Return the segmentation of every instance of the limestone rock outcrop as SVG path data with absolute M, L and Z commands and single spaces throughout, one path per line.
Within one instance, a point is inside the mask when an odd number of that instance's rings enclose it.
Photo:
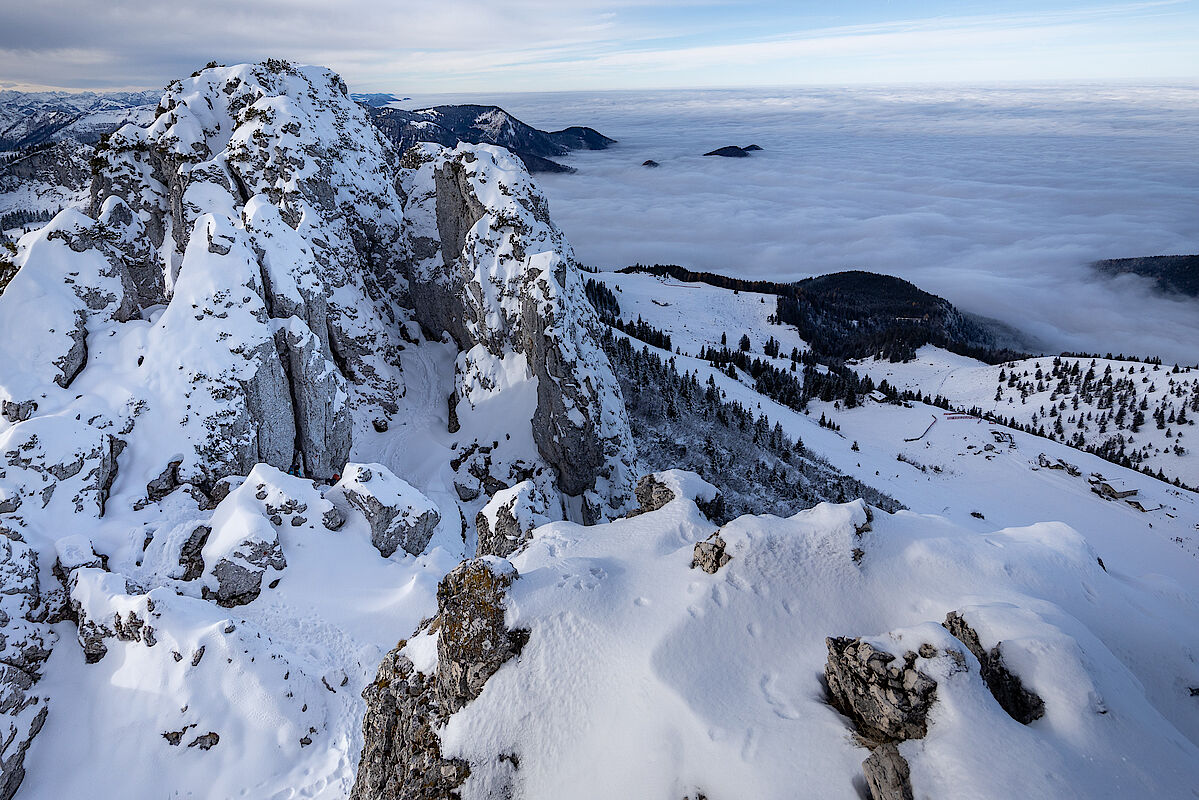
M 525 480 L 510 488 L 497 492 L 476 517 L 476 528 L 478 535 L 476 556 L 492 555 L 506 558 L 519 549 L 530 539 L 535 528 L 561 518 L 562 510 L 550 495 L 533 480 Z
M 518 654 L 527 640 L 527 632 L 509 630 L 505 624 L 505 593 L 518 574 L 508 561 L 492 557 L 484 557 L 465 562 L 444 577 L 438 587 L 438 641 L 437 694 L 444 712 L 451 715 L 478 696 L 487 680 L 509 659 Z
M 917 653 L 908 653 L 901 659 L 857 638 L 831 637 L 826 639 L 829 656 L 824 670 L 833 704 L 855 722 L 862 737 L 879 742 L 892 742 L 924 737 L 926 731 L 926 716 L 936 696 L 937 682 L 914 667 Z
M 654 474 L 644 476 L 638 481 L 635 491 L 635 496 L 638 503 L 638 508 L 631 512 L 630 516 L 643 513 L 648 513 L 660 509 L 675 498 L 674 492 L 664 483 L 658 480 Z
M 510 563 L 492 556 L 464 562 L 442 580 L 438 588 L 438 614 L 428 624 L 427 631 L 436 631 L 437 665 L 429 674 L 417 670 L 404 651 L 407 641 L 403 641 L 383 659 L 374 682 L 363 691 L 368 709 L 363 723 L 364 745 L 351 798 L 355 800 L 438 800 L 457 796 L 457 790 L 470 774 L 470 765 L 461 759 L 443 758 L 438 731 L 452 714 L 477 697 L 488 679 L 508 660 L 519 654 L 527 638 L 526 632 L 509 630 L 505 624 L 505 594 L 518 575 Z
M 910 779 L 910 767 L 894 743 L 883 743 L 874 749 L 862 765 L 871 800 L 914 800 Z
M 726 553 L 726 543 L 717 530 L 711 534 L 708 538 L 695 544 L 691 565 L 692 569 L 698 568 L 709 574 L 714 574 L 723 566 L 731 560 L 731 556 Z
M 1044 716 L 1044 701 L 1036 694 L 1025 688 L 1019 676 L 1008 669 L 1004 662 L 1002 647 L 1004 642 L 998 642 L 989 650 L 984 648 L 975 629 L 969 625 L 963 615 L 958 612 L 950 612 L 942 625 L 956 638 L 964 644 L 979 661 L 983 680 L 1001 707 L 1014 719 L 1026 725 Z
M 579 269 L 564 238 L 549 219 L 547 202 L 516 157 L 497 147 L 461 145 L 453 150 L 420 144 L 404 155 L 402 180 L 408 200 L 405 209 L 411 263 L 409 267 L 410 292 L 420 323 L 431 332 L 449 331 L 463 352 L 457 364 L 456 415 L 468 436 L 474 433 L 469 417 L 493 407 L 496 393 L 527 384 L 532 390 L 518 394 L 524 406 L 513 418 L 520 424 L 529 419 L 537 455 L 553 469 L 560 491 L 585 498 L 586 514 L 594 520 L 623 514 L 632 499 L 631 435 L 618 384 L 596 339 L 597 319 L 585 296 Z M 536 465 L 512 463 L 524 457 L 497 440 L 486 471 L 494 488 L 483 478 L 483 490 L 491 494 L 532 476 Z M 461 469 L 470 469 L 474 462 L 464 457 Z
M 0 517 L 0 654 L 0 800 L 11 800 L 25 777 L 24 757 L 31 743 L 40 731 L 48 713 L 49 696 L 38 690 L 37 683 L 55 638 L 50 628 L 40 621 L 38 610 L 41 602 L 37 560 L 37 555 L 15 528 L 7 527 Z
M 390 557 L 399 548 L 412 555 L 419 555 L 427 546 L 440 520 L 440 515 L 436 505 L 416 489 L 380 464 L 347 464 L 345 474 L 330 493 L 331 498 L 343 500 L 346 504 L 362 513 L 370 524 L 372 542 L 383 557 Z

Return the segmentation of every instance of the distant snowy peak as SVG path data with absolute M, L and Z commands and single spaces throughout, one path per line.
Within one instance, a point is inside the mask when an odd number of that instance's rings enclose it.
M 562 172 L 571 169 L 551 160 L 579 149 L 601 150 L 616 142 L 591 128 L 575 126 L 553 132 L 542 131 L 525 124 L 497 106 L 473 105 L 443 105 L 430 108 L 409 111 L 393 107 L 373 107 L 369 109 L 373 121 L 399 149 L 404 150 L 417 142 L 431 142 L 451 147 L 460 142 L 499 145 L 517 154 L 531 171 Z

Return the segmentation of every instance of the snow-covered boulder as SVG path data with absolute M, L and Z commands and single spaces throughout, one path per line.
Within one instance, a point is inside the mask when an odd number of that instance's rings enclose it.
M 300 497 L 307 496 L 313 503 L 315 492 L 305 482 L 265 465 L 259 465 L 219 503 L 208 522 L 201 526 L 184 525 L 180 532 L 186 533 L 186 540 L 174 535 L 173 540 L 179 543 L 178 562 L 184 569 L 183 579 L 198 568 L 202 570 L 202 597 L 213 599 L 219 605 L 229 607 L 250 603 L 260 595 L 264 583 L 276 581 L 287 563 L 280 541 L 279 530 L 284 524 L 297 527 L 316 519 L 325 508 L 312 508 Z M 200 540 L 199 556 L 193 555 Z
M 495 493 L 476 517 L 476 528 L 478 535 L 476 556 L 492 555 L 506 558 L 522 546 L 532 535 L 534 528 L 562 518 L 561 503 L 534 480 L 530 479 Z
M 70 572 L 68 587 L 72 617 L 76 620 L 78 641 L 87 663 L 96 663 L 106 656 L 112 641 L 135 642 L 152 648 L 157 643 L 155 602 L 144 594 L 131 594 L 125 578 L 98 567 L 82 567 Z
M 370 524 L 371 541 L 383 557 L 390 557 L 399 548 L 412 555 L 422 554 L 441 519 L 436 505 L 415 488 L 378 463 L 362 464 L 346 464 L 346 473 L 329 493 L 330 499 L 339 500 L 362 513 Z

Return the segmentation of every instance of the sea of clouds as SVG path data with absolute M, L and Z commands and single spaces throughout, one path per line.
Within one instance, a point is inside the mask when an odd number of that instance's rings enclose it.
M 639 263 L 672 263 L 744 277 L 786 280 L 851 268 L 897 274 L 971 312 L 1008 322 L 1045 350 L 1119 351 L 1199 363 L 1199 300 L 1163 297 L 1139 277 L 1100 278 L 1088 265 L 1097 259 L 1199 252 L 1199 85 L 1108 86 L 863 88 L 521 94 L 485 97 L 413 98 L 413 102 L 497 102 L 528 123 L 547 130 L 583 123 L 620 141 L 611 150 L 580 153 L 565 159 L 578 173 L 538 176 L 551 201 L 551 211 L 583 262 L 606 270 Z M 744 160 L 701 156 L 720 145 L 753 143 L 765 149 Z M 639 166 L 647 158 L 662 164 L 657 170 Z

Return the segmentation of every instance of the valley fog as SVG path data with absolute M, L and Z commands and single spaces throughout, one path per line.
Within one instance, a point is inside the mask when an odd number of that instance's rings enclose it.
M 405 108 L 440 102 L 491 102 L 540 129 L 586 124 L 620 142 L 608 151 L 578 152 L 563 160 L 579 171 L 571 175 L 538 174 L 554 215 L 583 263 L 608 270 L 634 263 L 672 263 L 749 278 L 787 280 L 851 268 L 896 274 L 969 310 L 1017 327 L 1045 350 L 1119 351 L 1193 364 L 1199 357 L 1199 305 L 1155 294 L 1141 277 L 1101 278 L 1087 266 L 1098 259 L 1199 251 L 1199 86 L 945 87 L 743 90 L 414 96 Z M 728 144 L 762 146 L 764 150 L 742 159 L 703 157 L 702 153 Z M 662 164 L 657 170 L 640 166 L 648 158 Z

